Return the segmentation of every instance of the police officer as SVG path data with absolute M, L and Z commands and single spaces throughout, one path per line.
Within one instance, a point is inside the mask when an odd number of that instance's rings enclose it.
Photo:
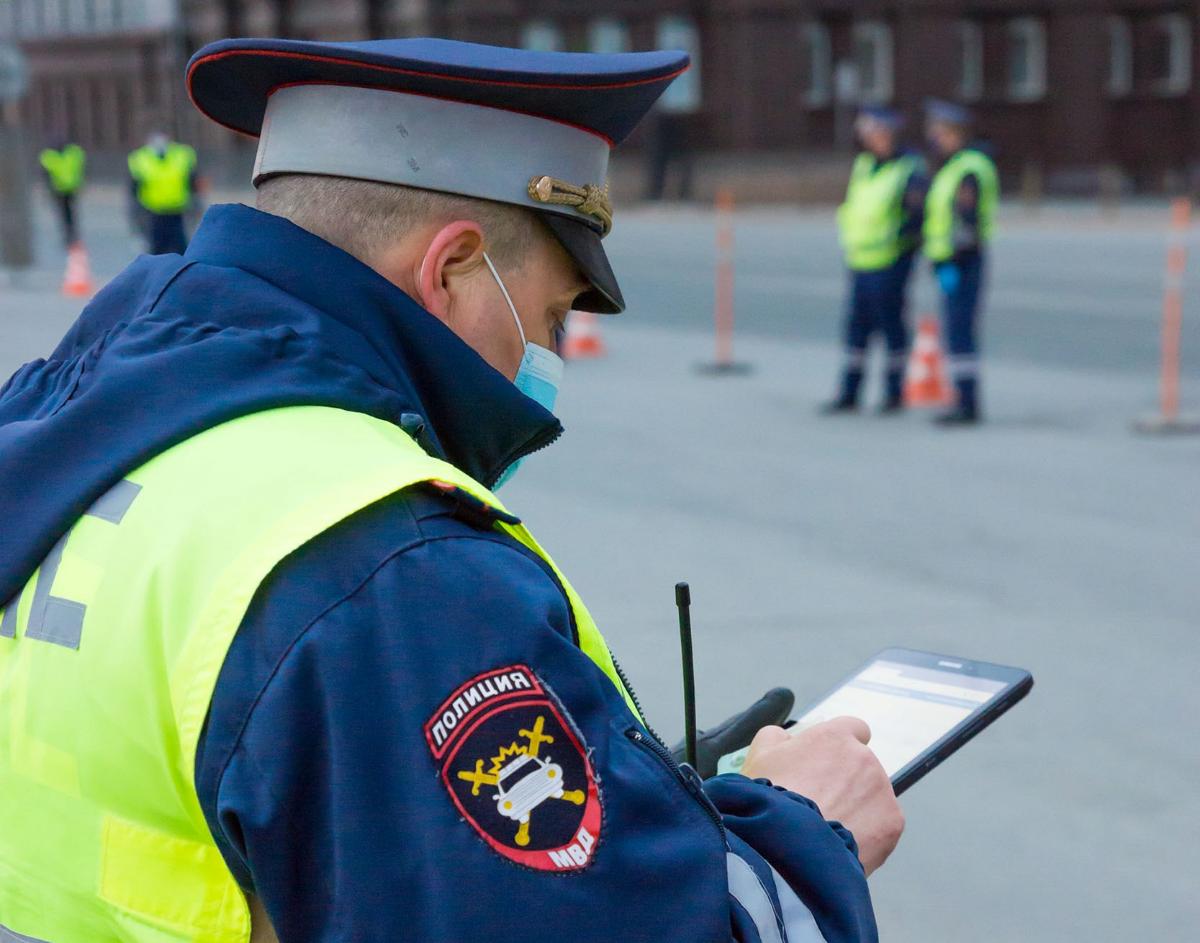
M 900 115 L 889 108 L 873 107 L 861 110 L 855 127 L 864 148 L 853 164 L 846 197 L 838 212 L 840 236 L 850 277 L 850 291 L 844 330 L 845 358 L 839 395 L 822 409 L 828 413 L 857 411 L 869 340 L 873 334 L 881 334 L 887 346 L 884 398 L 879 412 L 896 413 L 903 409 L 902 384 L 909 345 L 909 330 L 905 318 L 906 290 L 919 237 L 927 181 L 924 162 L 918 155 L 900 148 L 897 137 L 903 122 Z
M 184 218 L 191 205 L 197 182 L 197 159 L 194 148 L 172 140 L 162 131 L 156 130 L 149 135 L 146 144 L 130 153 L 128 159 L 132 198 L 136 203 L 150 254 L 183 253 L 187 246 Z
M 84 184 L 86 165 L 86 153 L 80 145 L 70 142 L 64 138 L 54 142 L 39 154 L 39 162 L 45 173 L 48 187 L 57 205 L 63 233 L 64 245 L 70 247 L 79 240 L 76 211 L 76 199 Z
M 971 115 L 965 108 L 949 102 L 930 100 L 927 104 L 927 136 L 940 165 L 931 182 L 926 204 L 923 237 L 924 253 L 931 263 L 943 296 L 943 318 L 950 368 L 958 395 L 954 408 L 936 418 L 937 423 L 949 426 L 973 425 L 980 422 L 978 338 L 978 317 L 981 304 L 987 248 L 993 234 L 999 194 L 998 175 L 993 161 L 979 146 L 970 144 Z
M 187 74 L 192 101 L 220 124 L 260 137 L 255 173 L 258 207 L 212 207 L 184 256 L 143 256 L 103 290 L 49 357 L 22 368 L 0 395 L 0 654 L 0 937 L 49 941 L 247 940 L 252 930 L 284 941 L 461 940 L 877 940 L 865 877 L 896 845 L 903 819 L 861 722 L 845 717 L 792 736 L 772 725 L 757 732 L 743 775 L 708 778 L 678 765 L 647 724 L 629 683 L 572 585 L 493 489 L 563 430 L 551 411 L 562 370 L 551 340 L 569 309 L 619 313 L 624 300 L 600 241 L 614 223 L 605 182 L 609 155 L 688 60 L 676 52 L 600 56 L 532 53 L 430 39 L 339 44 L 275 40 L 220 41 L 194 55 Z

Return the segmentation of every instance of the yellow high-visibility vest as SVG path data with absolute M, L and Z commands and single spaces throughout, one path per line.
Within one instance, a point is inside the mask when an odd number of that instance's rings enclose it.
M 49 147 L 40 153 L 40 164 L 46 172 L 51 187 L 55 193 L 62 195 L 73 195 L 81 189 L 85 178 L 86 154 L 83 148 L 75 144 L 68 144 L 61 151 Z
M 873 271 L 886 268 L 898 261 L 903 249 L 900 237 L 903 215 L 905 190 L 912 175 L 921 168 L 921 160 L 914 155 L 902 155 L 881 164 L 871 153 L 862 153 L 854 162 L 845 200 L 838 209 L 839 230 L 847 267 L 853 271 Z
M 257 589 L 279 562 L 322 532 L 386 496 L 425 480 L 447 481 L 501 511 L 499 499 L 454 466 L 425 454 L 398 426 L 366 415 L 327 407 L 287 407 L 242 417 L 199 434 L 153 458 L 102 496 L 63 538 L 0 617 L 0 939 L 6 931 L 50 943 L 245 943 L 251 933 L 248 905 L 209 832 L 194 784 L 195 753 L 221 665 Z M 580 647 L 616 686 L 637 716 L 604 639 L 574 590 L 522 525 L 496 525 L 548 562 L 560 579 L 577 623 Z
M 999 182 L 996 167 L 990 158 L 978 150 L 965 149 L 952 156 L 934 176 L 927 196 L 923 229 L 923 252 L 934 263 L 950 260 L 954 254 L 954 201 L 960 185 L 965 177 L 973 174 L 979 182 L 979 195 L 977 208 L 979 237 L 982 242 L 988 242 L 994 234 L 996 210 L 999 198 Z
M 191 178 L 196 166 L 196 153 L 192 147 L 171 141 L 161 154 L 147 144 L 129 154 L 128 163 L 130 175 L 137 184 L 137 197 L 141 206 L 149 212 L 161 215 L 184 213 L 191 204 Z

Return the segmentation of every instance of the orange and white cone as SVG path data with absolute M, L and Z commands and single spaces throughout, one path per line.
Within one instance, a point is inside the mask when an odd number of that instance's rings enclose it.
M 88 254 L 82 242 L 75 242 L 68 248 L 67 263 L 62 288 L 63 295 L 71 297 L 87 297 L 94 293 L 94 285 L 91 274 Z
M 950 405 L 953 401 L 953 392 L 947 380 L 944 358 L 941 350 L 937 318 L 926 314 L 919 321 L 917 334 L 908 365 L 904 391 L 904 403 L 910 407 L 930 407 Z
M 598 317 L 594 312 L 571 311 L 567 320 L 565 339 L 561 355 L 567 360 L 598 358 L 607 355 L 607 350 L 598 327 Z

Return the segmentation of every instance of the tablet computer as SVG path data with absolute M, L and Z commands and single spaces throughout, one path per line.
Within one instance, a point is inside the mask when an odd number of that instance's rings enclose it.
M 902 648 L 889 648 L 875 655 L 843 681 L 800 712 L 791 728 L 794 732 L 835 717 L 847 715 L 862 718 L 871 729 L 870 748 L 877 754 L 898 796 L 997 719 L 1030 691 L 1034 681 L 1028 670 L 957 657 Z M 739 772 L 747 754 L 746 749 L 721 758 L 717 773 Z

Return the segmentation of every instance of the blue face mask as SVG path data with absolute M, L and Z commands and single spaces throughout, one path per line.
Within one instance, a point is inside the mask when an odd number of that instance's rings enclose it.
M 491 259 L 485 251 L 483 258 L 501 291 L 515 321 L 524 350 L 522 360 L 513 382 L 517 389 L 552 413 L 564 370 L 564 362 L 554 351 L 526 341 L 522 324 L 510 296 Z M 493 490 L 498 490 L 513 477 L 524 459 L 519 459 L 504 470 Z

